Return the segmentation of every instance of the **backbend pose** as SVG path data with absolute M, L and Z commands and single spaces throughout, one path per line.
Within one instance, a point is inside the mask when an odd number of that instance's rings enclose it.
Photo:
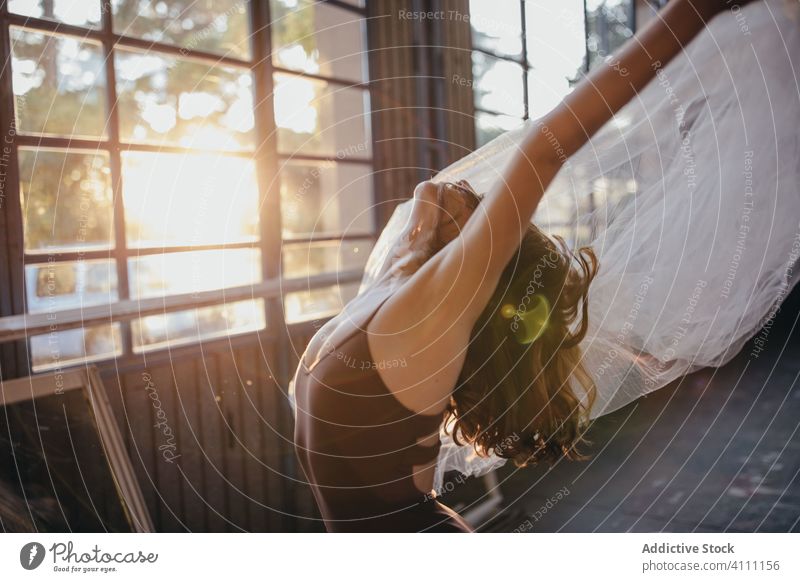
M 519 466 L 544 460 L 580 457 L 578 449 L 594 394 L 592 381 L 581 365 L 580 343 L 587 331 L 587 294 L 599 266 L 590 247 L 573 252 L 529 223 L 546 188 L 566 161 L 703 29 L 707 22 L 730 5 L 724 0 L 673 0 L 611 59 L 590 74 L 529 133 L 492 188 L 480 199 L 466 182 L 437 184 L 425 181 L 416 188 L 410 221 L 377 280 L 316 334 L 303 355 L 294 380 L 296 404 L 295 448 L 328 531 L 471 531 L 467 523 L 436 499 L 432 489 L 442 420 L 450 419 L 455 439 L 472 444 L 479 452 L 513 460 Z

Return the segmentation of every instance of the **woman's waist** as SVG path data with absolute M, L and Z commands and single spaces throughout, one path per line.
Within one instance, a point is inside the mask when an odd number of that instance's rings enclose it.
M 345 519 L 356 516 L 375 516 L 404 510 L 417 505 L 432 502 L 436 498 L 431 491 L 427 493 L 421 491 L 417 488 L 411 475 L 396 475 L 384 481 L 375 482 L 365 481 L 358 483 L 351 482 L 337 486 L 327 486 L 317 483 L 311 484 L 319 503 L 326 508 L 325 513 L 336 519 Z

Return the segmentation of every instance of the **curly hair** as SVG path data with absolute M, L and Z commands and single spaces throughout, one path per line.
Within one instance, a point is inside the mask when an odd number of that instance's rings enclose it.
M 545 461 L 552 463 L 563 457 L 574 460 L 586 458 L 576 448 L 584 439 L 588 413 L 595 398 L 595 387 L 582 364 L 579 344 L 586 334 L 588 325 L 587 297 L 590 284 L 598 270 L 598 260 L 590 247 L 583 247 L 573 254 L 561 237 L 550 238 L 531 224 L 518 250 L 505 269 L 494 293 L 473 328 L 464 366 L 452 396 L 445 423 L 457 444 L 463 440 L 473 445 L 478 454 L 485 456 L 491 453 L 513 460 L 518 467 Z M 509 304 L 522 310 L 535 294 L 541 294 L 549 306 L 549 317 L 534 342 L 520 342 L 507 316 Z M 578 396 L 577 389 L 582 389 L 585 399 Z

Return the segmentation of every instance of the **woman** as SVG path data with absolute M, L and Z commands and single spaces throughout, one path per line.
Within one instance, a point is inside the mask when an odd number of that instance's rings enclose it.
M 525 140 L 498 180 L 481 201 L 467 183 L 418 185 L 410 221 L 379 279 L 320 330 L 308 346 L 295 377 L 296 413 L 295 448 L 329 531 L 470 531 L 465 522 L 431 494 L 442 421 L 450 419 L 455 438 L 472 444 L 480 452 L 514 460 L 519 465 L 562 457 L 576 458 L 587 411 L 595 394 L 581 363 L 578 345 L 587 331 L 587 293 L 598 266 L 591 249 L 581 249 L 574 255 L 529 224 L 545 189 L 566 160 L 639 91 L 728 3 L 723 0 L 674 0 L 612 59 L 589 75 Z

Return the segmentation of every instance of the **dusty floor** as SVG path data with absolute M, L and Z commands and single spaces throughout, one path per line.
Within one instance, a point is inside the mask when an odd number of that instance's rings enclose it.
M 549 470 L 539 467 L 522 469 L 504 468 L 499 472 L 500 488 L 504 498 L 501 511 L 481 526 L 482 531 L 649 531 L 746 531 L 800 531 L 800 388 L 797 383 L 800 372 L 800 288 L 787 299 L 771 330 L 766 348 L 758 358 L 751 357 L 752 344 L 747 344 L 737 357 L 723 368 L 695 373 L 599 421 L 591 429 L 591 460 L 584 462 L 561 463 Z M 462 510 L 484 493 L 481 480 L 471 480 L 447 496 L 446 502 Z

